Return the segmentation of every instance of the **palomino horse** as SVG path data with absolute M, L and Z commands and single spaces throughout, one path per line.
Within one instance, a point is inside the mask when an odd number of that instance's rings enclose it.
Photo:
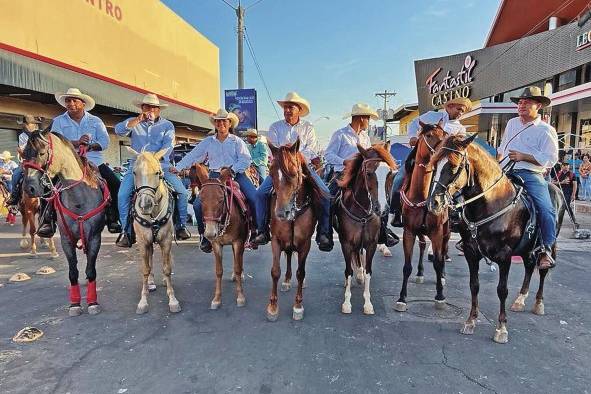
M 246 302 L 242 284 L 243 277 L 243 257 L 245 246 L 249 236 L 248 218 L 240 207 L 238 198 L 239 188 L 238 184 L 227 177 L 222 170 L 222 177 L 216 179 L 210 178 L 206 167 L 201 164 L 196 164 L 196 172 L 201 184 L 201 190 L 199 195 L 202 205 L 202 211 L 205 227 L 204 236 L 211 242 L 215 261 L 216 281 L 214 297 L 211 302 L 210 309 L 218 309 L 222 303 L 223 245 L 232 245 L 234 261 L 232 278 L 236 283 L 236 305 L 241 308 Z
M 414 168 L 407 172 L 406 179 L 401 191 L 402 210 L 404 227 L 403 240 L 403 245 L 405 260 L 403 271 L 403 281 L 399 299 L 394 306 L 395 311 L 403 312 L 407 311 L 407 288 L 408 280 L 412 272 L 412 259 L 415 237 L 419 235 L 420 249 L 420 263 L 422 263 L 425 245 L 424 240 L 421 244 L 420 236 L 427 236 L 431 241 L 434 253 L 433 265 L 436 273 L 436 286 L 435 307 L 442 310 L 445 306 L 445 298 L 443 294 L 445 257 L 447 253 L 448 242 L 450 237 L 449 218 L 446 210 L 439 213 L 428 212 L 426 207 L 432 175 L 432 171 L 429 165 L 435 147 L 440 144 L 446 133 L 442 128 L 442 124 L 430 125 L 421 123 L 421 128 L 415 149 L 415 163 Z M 417 276 L 416 283 L 423 283 L 423 270 L 420 266 Z
M 23 193 L 19 205 L 19 209 L 22 216 L 22 237 L 20 243 L 21 249 L 25 249 L 30 248 L 30 256 L 36 257 L 37 253 L 36 236 L 36 217 L 39 213 L 39 198 L 29 197 L 27 193 Z M 58 257 L 53 237 L 45 240 L 50 253 L 50 257 L 53 259 Z M 26 235 L 28 228 L 29 238 Z
M 453 207 L 461 209 L 460 233 L 464 244 L 463 248 L 470 272 L 470 285 L 472 300 L 470 313 L 461 330 L 462 334 L 473 334 L 479 310 L 478 298 L 479 284 L 478 270 L 480 261 L 484 256 L 499 265 L 499 278 L 497 292 L 500 303 L 500 311 L 497 325 L 493 340 L 498 343 L 506 343 L 508 339 L 507 322 L 505 304 L 508 293 L 507 284 L 512 255 L 522 256 L 526 272 L 522 292 L 524 305 L 531 276 L 536 264 L 534 256 L 535 236 L 522 238 L 528 231 L 529 212 L 525 204 L 521 188 L 516 187 L 503 172 L 496 160 L 477 144 L 471 144 L 477 134 L 465 139 L 460 136 L 449 136 L 431 159 L 431 165 L 436 168 L 435 181 L 429 200 L 429 210 L 437 214 L 447 211 L 451 198 L 456 192 L 460 192 L 465 200 Z M 553 204 L 558 216 L 558 230 L 560 228 L 565 209 L 560 192 L 554 185 L 548 185 Z M 543 314 L 543 288 L 547 270 L 539 270 L 540 282 L 533 313 Z M 552 256 L 556 255 L 556 245 L 553 245 Z
M 298 138 L 293 144 L 279 147 L 268 144 L 274 158 L 270 171 L 275 192 L 271 202 L 271 223 L 273 263 L 271 273 L 273 284 L 269 303 L 266 309 L 266 316 L 269 321 L 276 321 L 279 315 L 277 287 L 281 273 L 280 262 L 281 253 L 285 251 L 289 263 L 293 251 L 298 254 L 298 269 L 296 273 L 298 284 L 292 316 L 294 320 L 302 320 L 304 315 L 303 298 L 303 291 L 305 276 L 305 264 L 311 245 L 311 240 L 317 220 L 313 202 L 322 192 L 313 181 L 308 168 L 302 155 L 299 151 L 300 142 Z
M 90 315 L 100 313 L 96 290 L 96 262 L 101 244 L 101 233 L 105 225 L 104 209 L 110 198 L 106 184 L 102 184 L 97 171 L 86 159 L 78 156 L 70 142 L 60 135 L 52 133 L 47 130 L 34 132 L 29 139 L 23 154 L 25 171 L 23 191 L 32 197 L 43 197 L 53 204 L 58 215 L 62 248 L 68 261 L 70 286 L 70 317 L 82 314 L 80 288 L 78 282 L 78 275 L 76 248 L 82 249 L 87 256 L 86 275 L 88 281 L 86 298 Z M 48 187 L 51 191 L 50 197 L 44 197 Z M 52 181 L 56 176 L 59 181 L 55 186 Z
M 389 144 L 377 144 L 366 150 L 358 144 L 357 147 L 360 153 L 346 163 L 342 178 L 337 182 L 342 191 L 342 197 L 336 201 L 335 212 L 338 233 L 342 251 L 345 259 L 345 296 L 341 311 L 346 314 L 351 314 L 351 281 L 353 273 L 352 265 L 358 267 L 363 274 L 363 280 L 365 287 L 363 294 L 364 300 L 363 313 L 370 315 L 374 314 L 374 308 L 371 302 L 370 291 L 370 281 L 372 273 L 372 262 L 376 250 L 380 228 L 380 210 L 378 192 L 378 180 L 375 172 L 381 161 L 385 162 L 394 170 L 397 166 L 389 151 Z
M 175 296 L 171 277 L 173 261 L 172 256 L 173 224 L 172 218 L 174 209 L 174 203 L 169 191 L 163 180 L 163 175 L 160 160 L 166 153 L 166 149 L 154 153 L 146 151 L 139 153 L 127 148 L 137 156 L 133 169 L 135 192 L 134 201 L 132 212 L 134 219 L 134 229 L 139 250 L 142 261 L 142 287 L 140 299 L 136 309 L 136 314 L 142 314 L 148 311 L 148 292 L 156 289 L 153 276 L 153 256 L 155 243 L 159 244 L 162 254 L 162 268 L 167 289 L 169 311 L 175 313 L 181 311 L 181 306 Z

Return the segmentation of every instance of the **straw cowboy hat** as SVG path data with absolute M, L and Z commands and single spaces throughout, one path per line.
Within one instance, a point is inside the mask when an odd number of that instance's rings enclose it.
M 343 119 L 346 119 L 350 117 L 357 116 L 369 116 L 371 119 L 376 120 L 379 118 L 377 112 L 372 109 L 368 104 L 362 103 L 358 103 L 354 105 L 353 106 L 351 112 L 344 116 Z
M 55 93 L 55 97 L 57 101 L 61 106 L 66 107 L 65 99 L 69 97 L 72 98 L 76 98 L 82 100 L 85 104 L 85 111 L 89 111 L 93 109 L 95 105 L 95 100 L 88 95 L 81 93 L 78 88 L 70 88 L 64 93 Z
M 209 119 L 211 123 L 215 126 L 215 120 L 226 119 L 231 121 L 231 126 L 232 128 L 236 128 L 239 123 L 239 118 L 234 113 L 226 111 L 225 109 L 221 108 L 217 111 L 217 113 L 213 115 L 211 115 Z
M 549 98 L 543 95 L 540 88 L 536 86 L 527 86 L 519 96 L 515 97 L 510 97 L 511 101 L 517 104 L 520 99 L 531 99 L 541 103 L 543 107 L 550 105 L 551 101 Z
M 301 108 L 300 115 L 302 118 L 309 114 L 310 110 L 310 106 L 307 100 L 299 96 L 297 92 L 288 92 L 284 100 L 277 101 L 280 106 L 282 107 L 288 103 L 292 103 L 297 105 Z
M 258 132 L 257 130 L 252 128 L 248 128 L 243 134 L 243 136 L 248 137 L 250 136 L 254 137 L 258 137 Z
M 149 93 L 145 95 L 141 101 L 139 100 L 135 100 L 134 99 L 133 104 L 138 107 L 141 108 L 142 105 L 146 105 L 164 108 L 168 107 L 168 104 L 162 103 L 160 103 L 159 99 L 156 95 L 152 93 Z
M 10 160 L 15 157 L 8 151 L 4 151 L 0 154 L 0 158 L 6 161 Z
M 27 114 L 23 116 L 22 119 L 17 120 L 17 124 L 21 125 L 28 124 L 42 124 L 42 122 L 41 118 L 38 118 L 28 114 Z
M 463 97 L 459 97 L 453 99 L 446 102 L 445 105 L 446 106 L 454 104 L 459 105 L 464 105 L 466 108 L 466 112 L 467 112 L 471 111 L 472 107 L 472 102 L 468 99 Z

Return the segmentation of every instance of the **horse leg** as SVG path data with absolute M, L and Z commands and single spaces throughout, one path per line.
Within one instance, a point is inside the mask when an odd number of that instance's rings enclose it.
M 451 235 L 451 231 L 447 230 L 443 230 L 448 232 L 443 237 L 442 251 L 443 255 L 442 259 L 443 263 L 442 276 L 442 285 L 445 286 L 446 284 L 446 270 L 445 272 L 446 265 L 445 263 L 447 262 L 449 254 L 448 248 Z
M 232 245 L 234 261 L 233 267 L 234 275 L 236 279 L 236 304 L 238 307 L 242 307 L 245 305 L 246 301 L 243 289 L 242 281 L 243 265 L 244 241 L 240 240 L 233 243 Z
M 171 277 L 172 271 L 173 261 L 171 247 L 172 249 L 172 238 L 167 240 L 163 240 L 160 244 L 162 255 L 162 265 L 164 280 L 166 284 L 168 300 L 169 310 L 172 313 L 177 313 L 181 311 L 181 307 L 179 302 L 175 296 L 174 290 Z
M 360 285 L 364 283 L 365 277 L 365 272 L 364 257 L 362 249 L 358 252 L 353 252 L 353 256 L 356 256 L 353 258 L 356 268 L 356 282 Z
M 417 274 L 415 278 L 415 283 L 420 284 L 424 283 L 424 255 L 426 247 L 426 237 L 422 234 L 418 236 L 419 250 L 419 259 L 418 263 Z
M 436 273 L 436 285 L 435 308 L 438 309 L 445 309 L 446 306 L 445 297 L 443 293 L 443 273 L 445 261 L 444 260 L 445 258 L 444 253 L 443 238 L 438 236 L 436 232 L 431 238 L 433 251 L 433 263 L 434 269 Z
M 522 286 L 519 293 L 517 297 L 510 307 L 510 310 L 516 312 L 521 312 L 525 310 L 525 302 L 527 298 L 529 293 L 529 289 L 531 278 L 535 268 L 535 264 L 531 260 L 526 255 L 522 256 L 525 271 Z
M 284 281 L 281 285 L 281 292 L 286 292 L 290 290 L 291 288 L 292 266 L 291 265 L 292 254 L 291 250 L 286 252 L 286 257 L 287 267 Z
M 548 269 L 539 270 L 540 279 L 539 280 L 539 286 L 538 290 L 536 294 L 536 298 L 534 306 L 532 312 L 537 315 L 544 315 L 545 313 L 543 299 L 543 293 L 545 278 L 548 272 Z
M 216 276 L 215 289 L 214 296 L 211 302 L 210 309 L 215 310 L 219 309 L 221 305 L 222 301 L 222 283 L 223 269 L 222 260 L 223 246 L 218 242 L 212 242 L 215 264 Z
M 77 266 L 76 248 L 67 241 L 63 241 L 62 246 L 65 255 L 68 262 L 70 287 L 69 292 L 70 303 L 69 310 L 69 316 L 78 316 L 82 314 L 80 288 L 78 280 L 79 278 L 79 272 Z
M 506 317 L 505 304 L 508 293 L 507 284 L 509 272 L 511 264 L 511 260 L 510 259 L 499 264 L 499 280 L 497 288 L 497 293 L 500 303 L 500 311 L 498 319 L 498 324 L 493 339 L 497 343 L 503 344 L 508 342 L 507 318 Z
M 157 288 L 154 277 L 153 255 L 154 249 L 154 245 L 152 240 L 146 242 L 150 245 L 149 250 L 147 254 L 148 273 L 147 282 L 147 288 L 149 292 L 154 292 Z M 165 279 L 164 281 L 165 285 L 166 283 Z M 162 245 L 161 250 L 162 252 Z
M 272 321 L 277 321 L 279 314 L 277 287 L 278 282 L 281 275 L 280 261 L 281 253 L 280 246 L 275 237 L 271 241 L 273 259 L 271 272 L 272 282 L 272 289 L 269 302 L 266 309 L 266 314 L 267 320 Z
M 87 263 L 86 267 L 87 287 L 87 297 L 88 313 L 94 315 L 100 313 L 101 310 L 98 302 L 96 286 L 96 262 L 100 248 L 100 232 L 98 235 L 92 238 L 88 239 L 87 246 Z
M 407 289 L 408 279 L 412 272 L 412 256 L 414 245 L 415 239 L 415 235 L 409 230 L 405 228 L 403 234 L 403 247 L 404 251 L 405 261 L 403 269 L 403 282 L 398 301 L 394 304 L 394 309 L 399 312 L 405 312 L 407 309 L 406 296 L 407 298 Z
M 27 229 L 27 225 L 29 221 L 26 210 L 23 209 L 21 213 L 22 215 L 22 235 L 20 243 L 20 247 L 21 249 L 25 249 L 29 247 L 29 242 L 30 242 L 26 235 Z
M 345 259 L 345 269 L 344 273 L 345 277 L 345 286 L 344 301 L 341 308 L 342 313 L 346 314 L 350 314 L 352 312 L 351 297 L 351 284 L 353 273 L 353 259 L 358 259 L 358 254 L 352 250 L 351 244 L 349 242 L 341 243 L 343 255 Z
M 475 255 L 472 251 L 465 247 L 465 255 L 468 263 L 470 276 L 471 306 L 471 309 L 468 317 L 460 331 L 462 334 L 469 335 L 473 335 L 479 311 L 478 292 L 479 294 L 479 268 L 480 256 Z
M 136 314 L 143 314 L 147 312 L 149 307 L 148 302 L 149 286 L 148 282 L 152 271 L 152 265 L 150 259 L 153 253 L 153 243 L 148 241 L 143 240 L 143 245 L 138 245 L 140 252 L 140 256 L 142 263 L 141 269 L 142 271 L 142 287 L 140 295 L 140 300 L 137 306 L 136 310 Z M 138 239 L 139 242 L 139 236 Z
M 311 240 L 308 240 L 297 253 L 298 261 L 298 268 L 296 272 L 296 276 L 298 280 L 298 286 L 294 304 L 293 309 L 293 314 L 292 316 L 293 320 L 302 320 L 304 316 L 303 297 L 303 289 L 305 277 L 305 267 L 307 256 L 309 252 L 311 244 Z
M 376 245 L 372 243 L 366 251 L 365 256 L 365 279 L 364 277 L 365 286 L 363 294 L 364 300 L 364 305 L 363 310 L 364 314 L 369 315 L 374 315 L 374 308 L 371 302 L 370 289 L 370 283 L 372 271 L 372 262 L 376 249 Z M 362 255 L 360 252 L 359 256 L 360 260 L 362 259 Z M 363 261 L 359 261 L 362 265 Z

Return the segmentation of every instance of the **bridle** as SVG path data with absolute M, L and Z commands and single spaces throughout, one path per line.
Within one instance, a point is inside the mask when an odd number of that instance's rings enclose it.
M 310 202 L 310 197 L 306 195 L 306 198 L 302 204 L 298 206 L 297 199 L 298 195 L 301 188 L 303 184 L 304 176 L 303 172 L 301 170 L 302 163 L 298 153 L 296 153 L 296 167 L 298 170 L 295 174 L 291 174 L 288 170 L 285 163 L 283 159 L 284 156 L 282 151 L 281 157 L 277 158 L 279 166 L 278 171 L 280 171 L 288 180 L 293 181 L 294 177 L 296 180 L 296 185 L 294 191 L 291 196 L 289 203 L 290 209 L 294 214 L 294 218 L 308 206 Z
M 155 241 L 161 227 L 167 223 L 171 217 L 174 210 L 174 199 L 164 183 L 164 179 L 162 170 L 156 173 L 159 179 L 159 183 L 158 186 L 154 187 L 147 185 L 143 185 L 134 189 L 134 198 L 132 212 L 135 221 L 143 227 L 151 229 L 152 233 L 153 241 Z M 167 195 L 169 200 L 166 211 L 163 216 L 164 209 L 161 209 L 154 217 L 151 213 L 149 217 L 137 211 L 136 204 L 137 198 L 143 194 L 148 194 L 154 202 L 155 206 L 160 206 L 165 195 Z M 159 188 L 164 188 L 165 192 L 159 192 Z M 160 195 L 158 199 L 156 197 Z
M 221 213 L 217 216 L 209 216 L 203 215 L 203 219 L 206 221 L 211 221 L 215 222 L 219 224 L 223 221 L 222 227 L 219 231 L 218 236 L 220 237 L 224 235 L 230 223 L 230 219 L 233 206 L 234 198 L 234 188 L 232 185 L 224 184 L 220 181 L 211 179 L 202 184 L 201 194 L 205 188 L 210 187 L 214 187 L 221 188 L 224 200 L 222 206 Z M 228 196 L 228 191 L 230 192 L 230 196 Z

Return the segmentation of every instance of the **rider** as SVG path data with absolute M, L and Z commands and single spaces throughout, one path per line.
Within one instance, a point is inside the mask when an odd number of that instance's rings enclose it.
M 366 104 L 362 103 L 358 103 L 353 106 L 350 114 L 345 119 L 351 117 L 351 122 L 346 126 L 334 132 L 328 145 L 325 151 L 325 158 L 326 162 L 325 169 L 328 188 L 333 198 L 337 195 L 339 188 L 336 180 L 341 178 L 345 165 L 345 161 L 353 158 L 359 151 L 357 147 L 358 145 L 366 149 L 371 147 L 370 139 L 367 132 L 369 125 L 370 118 L 374 120 L 378 119 L 377 113 Z M 397 242 L 395 235 L 387 233 L 387 211 L 384 216 L 379 212 L 381 220 L 380 236 L 378 242 L 390 246 L 394 246 Z M 332 237 L 332 226 L 331 233 L 330 237 Z
M 0 156 L 0 176 L 3 182 L 5 183 L 8 190 L 10 193 L 12 190 L 12 182 L 13 172 L 18 168 L 18 164 L 17 164 L 12 160 L 13 156 L 9 151 L 4 151 Z
M 24 127 L 18 138 L 18 147 L 17 149 L 18 155 L 22 157 L 23 152 L 31 133 L 39 129 L 39 125 L 43 122 L 31 115 L 24 115 L 22 121 L 16 121 Z M 22 186 L 23 169 L 21 164 L 19 167 L 14 170 L 12 178 L 12 191 L 10 196 L 6 203 L 7 206 L 16 205 L 20 202 Z
M 550 254 L 556 239 L 556 212 L 551 200 L 547 182 L 542 175 L 546 168 L 551 168 L 558 160 L 558 140 L 556 131 L 552 126 L 542 120 L 538 112 L 542 108 L 550 105 L 550 99 L 543 95 L 539 87 L 531 86 L 525 88 L 520 96 L 510 98 L 517 106 L 518 116 L 509 120 L 506 126 L 499 148 L 498 155 L 502 165 L 507 163 L 507 159 L 516 162 L 511 172 L 522 179 L 525 187 L 535 206 L 543 243 L 543 247 L 538 263 L 540 269 L 546 269 L 554 267 L 555 263 Z
M 117 233 L 121 229 L 116 212 L 116 198 L 120 183 L 110 168 L 104 163 L 102 151 L 108 148 L 109 142 L 109 137 L 105 126 L 101 119 L 89 113 L 95 105 L 95 100 L 91 97 L 82 93 L 76 88 L 69 88 L 66 93 L 56 93 L 55 97 L 58 103 L 66 108 L 66 112 L 54 118 L 51 127 L 52 132 L 62 135 L 71 142 L 76 150 L 85 145 L 87 149 L 86 158 L 97 167 L 101 176 L 106 181 L 112 200 L 105 210 L 108 232 Z M 55 232 L 55 214 L 52 204 L 48 204 L 41 212 L 46 212 L 43 216 L 43 222 L 37 232 L 40 237 L 51 237 Z M 41 205 L 45 205 L 43 198 Z
M 177 204 L 179 216 L 179 222 L 176 226 L 176 238 L 183 240 L 189 239 L 190 235 L 186 228 L 188 196 L 188 192 L 179 177 L 173 173 L 170 161 L 170 156 L 173 150 L 175 135 L 174 124 L 160 115 L 161 109 L 166 108 L 168 104 L 160 103 L 159 99 L 155 94 L 147 93 L 141 101 L 136 100 L 132 103 L 142 110 L 138 116 L 129 118 L 115 125 L 115 133 L 120 136 L 129 136 L 131 140 L 131 148 L 138 152 L 145 151 L 155 153 L 163 149 L 169 149 L 161 160 L 164 180 L 172 187 L 177 194 Z M 134 187 L 133 167 L 135 160 L 130 160 L 129 169 L 121 181 L 118 209 L 123 231 L 116 243 L 119 247 L 131 247 L 131 242 L 130 236 L 132 223 L 128 223 L 128 218 Z
M 246 137 L 248 149 L 252 158 L 252 163 L 255 167 L 259 175 L 261 180 L 266 179 L 268 172 L 268 154 L 266 144 L 261 141 L 258 137 L 258 133 L 256 129 L 248 128 L 242 135 Z
M 449 134 L 465 134 L 466 128 L 460 123 L 459 118 L 465 113 L 470 111 L 472 107 L 471 101 L 466 98 L 459 97 L 446 102 L 443 111 L 429 111 L 414 119 L 407 127 L 410 146 L 414 147 L 418 140 L 418 135 L 421 127 L 419 122 L 426 124 L 436 124 L 443 121 L 443 129 Z M 404 163 L 400 168 L 393 181 L 391 192 L 390 213 L 395 214 L 391 224 L 395 227 L 402 227 L 400 193 L 400 191 L 406 172 Z
M 321 213 L 318 223 L 316 241 L 321 251 L 330 251 L 333 247 L 332 231 L 329 218 L 330 214 L 330 205 L 329 190 L 317 173 L 312 161 L 318 157 L 316 134 L 313 125 L 300 118 L 308 115 L 310 108 L 308 101 L 301 97 L 295 92 L 289 92 L 283 100 L 277 102 L 283 107 L 284 115 L 284 120 L 277 121 L 270 126 L 267 139 L 269 143 L 278 146 L 295 143 L 299 137 L 300 143 L 300 151 L 303 155 L 312 176 L 312 180 L 326 193 L 327 197 L 321 197 L 320 205 Z M 268 228 L 268 206 L 272 188 L 272 178 L 268 175 L 257 190 L 257 213 L 257 236 L 254 243 L 261 244 L 266 244 L 270 239 Z
M 252 216 L 256 218 L 255 204 L 256 200 L 256 189 L 244 172 L 250 165 L 251 157 L 245 142 L 231 131 L 240 123 L 238 117 L 232 112 L 228 113 L 225 109 L 219 109 L 216 114 L 210 117 L 210 121 L 214 125 L 217 132 L 198 143 L 193 150 L 186 154 L 176 166 L 175 171 L 187 169 L 195 163 L 203 163 L 206 159 L 208 162 L 210 178 L 219 178 L 222 174 L 229 175 L 237 182 L 248 203 Z M 205 231 L 202 213 L 201 201 L 199 197 L 194 200 L 193 206 L 199 233 L 201 237 L 200 249 L 206 253 L 210 253 L 212 249 L 211 242 L 203 236 Z

